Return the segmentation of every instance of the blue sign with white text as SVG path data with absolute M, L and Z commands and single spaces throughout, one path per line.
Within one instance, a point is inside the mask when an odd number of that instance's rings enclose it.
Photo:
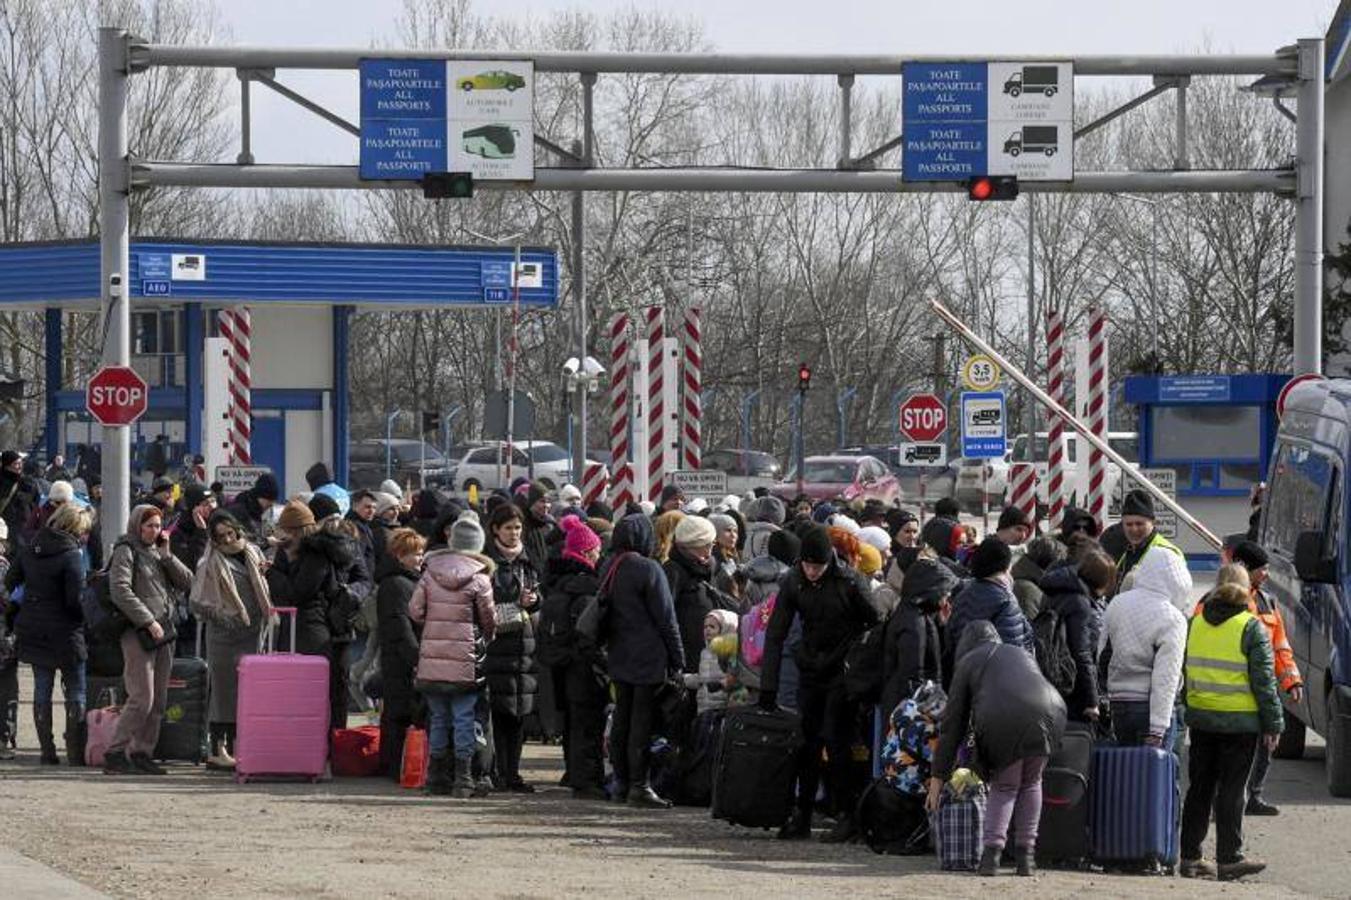
M 510 287 L 512 266 L 511 262 L 497 262 L 482 262 L 481 267 L 481 285 L 485 287 Z
M 366 180 L 393 179 L 420 179 L 424 173 L 448 171 L 448 147 L 447 66 L 445 60 L 415 59 L 366 59 L 360 61 L 361 109 L 359 176 Z
M 419 59 L 366 59 L 360 61 L 361 99 L 361 117 L 363 121 L 374 119 L 444 119 L 448 118 L 447 105 L 447 69 L 445 60 Z
M 961 425 L 962 455 L 969 458 L 1002 458 L 1006 451 L 1006 419 L 1005 396 L 1002 391 L 962 392 L 961 397 Z
M 989 92 L 987 63 L 940 63 L 908 63 L 903 66 L 903 136 L 902 177 L 905 181 L 962 180 L 988 171 L 988 138 Z
M 171 296 L 171 280 L 161 280 L 143 279 L 141 293 L 143 297 L 164 296 Z
M 367 180 L 382 179 L 420 179 L 425 172 L 447 172 L 448 158 L 445 120 L 363 120 L 361 126 L 360 177 Z
M 164 253 L 137 253 L 138 271 L 140 278 L 154 280 L 171 280 L 171 259 L 170 254 Z
M 1231 384 L 1228 376 L 1174 376 L 1160 378 L 1158 385 L 1158 402 L 1163 403 L 1202 403 L 1211 402 L 1228 403 L 1231 396 Z
M 510 302 L 511 298 L 511 291 L 508 287 L 494 286 L 484 286 L 483 291 L 484 303 L 497 303 L 504 304 Z

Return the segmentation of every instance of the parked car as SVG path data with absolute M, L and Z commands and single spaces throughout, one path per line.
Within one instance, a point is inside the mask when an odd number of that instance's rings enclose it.
M 986 498 L 991 507 L 1002 506 L 1007 489 L 1008 465 L 1006 458 L 987 459 L 960 457 L 957 464 L 957 476 L 954 496 L 968 512 L 977 513 L 982 512 Z
M 471 451 L 455 467 L 452 484 L 460 491 L 467 491 L 472 483 L 482 491 L 508 487 L 517 476 L 526 475 L 553 490 L 574 481 L 570 456 L 567 450 L 550 441 L 514 441 L 512 447 L 510 461 L 510 478 L 507 474 L 506 442 L 492 442 Z M 597 464 L 595 460 L 587 459 L 587 465 Z
M 447 459 L 434 444 L 414 439 L 370 439 L 352 443 L 349 447 L 349 461 L 348 488 L 352 490 L 363 489 L 376 489 L 387 478 L 392 478 L 402 487 L 413 486 L 446 487 L 451 484 L 452 468 Z
M 781 466 L 771 454 L 760 451 L 745 451 L 738 449 L 719 449 L 704 454 L 701 460 L 701 469 L 721 471 L 727 473 L 727 486 L 730 493 L 742 494 L 760 487 L 770 487 L 778 482 L 782 476 Z
M 1067 505 L 1082 506 L 1086 504 L 1088 480 L 1088 443 L 1084 440 L 1085 453 L 1079 453 L 1080 438 L 1074 431 L 1067 431 L 1065 435 L 1066 443 L 1064 478 Z M 1048 432 L 1038 432 L 1033 450 L 1038 479 L 1037 492 L 1039 508 L 1044 510 L 1049 507 L 1047 469 L 1049 441 Z M 1112 431 L 1108 433 L 1109 446 L 1133 464 L 1139 461 L 1139 441 L 1137 432 Z M 1105 479 L 1105 488 L 1109 506 L 1108 515 L 1116 515 L 1119 505 L 1118 486 L 1122 473 L 1116 464 L 1108 461 Z M 1012 462 L 1028 462 L 1029 441 L 1025 432 L 1015 438 L 1010 456 Z
M 957 464 L 949 460 L 947 465 L 939 467 L 914 464 L 914 459 L 907 459 L 899 445 L 885 446 L 862 446 L 842 449 L 836 452 L 849 455 L 868 455 L 882 461 L 897 478 L 901 485 L 902 495 L 917 506 L 922 492 L 926 507 L 930 506 L 938 499 L 955 495 Z M 921 493 L 921 477 L 925 478 Z
M 804 462 L 802 492 L 814 500 L 842 499 L 849 501 L 856 499 L 877 499 L 889 504 L 899 502 L 903 495 L 899 481 L 881 461 L 872 456 L 827 455 L 807 457 Z M 789 501 L 798 495 L 798 478 L 795 470 L 791 470 L 785 480 L 769 488 L 772 494 Z

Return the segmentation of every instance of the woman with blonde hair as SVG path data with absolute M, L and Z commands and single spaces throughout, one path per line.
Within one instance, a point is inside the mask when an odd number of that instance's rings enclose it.
M 194 575 L 190 596 L 191 609 L 206 629 L 205 643 L 210 681 L 209 729 L 211 751 L 206 763 L 210 768 L 233 769 L 235 762 L 232 756 L 235 735 L 238 663 L 243 656 L 260 652 L 266 630 L 274 615 L 264 571 L 265 560 L 260 550 L 249 542 L 243 525 L 227 511 L 214 512 L 206 521 L 209 543 Z
M 655 520 L 655 529 L 656 549 L 654 557 L 658 562 L 664 565 L 669 559 L 674 542 L 676 528 L 685 517 L 684 513 L 678 510 L 670 510 L 657 516 Z
M 68 502 L 55 509 L 31 542 L 19 553 L 5 578 L 5 589 L 12 595 L 18 585 L 23 585 L 23 599 L 13 623 L 17 661 L 31 665 L 34 677 L 33 715 L 44 765 L 59 765 L 53 734 L 52 702 L 56 675 L 60 670 L 66 713 L 66 746 L 68 765 L 83 765 L 86 691 L 85 664 L 87 653 L 80 600 L 83 579 L 81 546 L 91 526 L 93 511 Z

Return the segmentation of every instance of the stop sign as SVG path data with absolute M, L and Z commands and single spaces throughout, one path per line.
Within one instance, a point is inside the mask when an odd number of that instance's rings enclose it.
M 901 432 L 908 440 L 918 443 L 934 442 L 943 434 L 947 427 L 947 414 L 946 407 L 938 397 L 931 393 L 912 394 L 902 402 L 899 409 L 899 427 Z
M 99 370 L 88 382 L 86 393 L 86 408 L 96 421 L 105 426 L 120 426 L 132 424 L 146 412 L 148 405 L 148 385 L 132 368 L 119 366 L 108 366 Z

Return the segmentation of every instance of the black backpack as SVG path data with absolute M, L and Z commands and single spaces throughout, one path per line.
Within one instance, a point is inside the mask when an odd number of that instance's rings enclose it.
M 850 647 L 844 659 L 844 685 L 847 696 L 852 700 L 867 704 L 877 703 L 883 689 L 884 643 L 886 624 L 884 620 L 862 634 Z
M 863 792 L 856 809 L 856 822 L 861 838 L 874 853 L 892 855 L 926 855 L 930 853 L 930 821 L 924 807 L 925 795 L 909 795 L 896 790 L 885 777 L 873 781 Z
M 81 595 L 81 604 L 87 634 L 96 643 L 116 641 L 130 626 L 130 622 L 111 600 L 109 572 L 105 569 L 90 574 Z
M 1056 609 L 1047 601 L 1032 622 L 1035 641 L 1035 655 L 1039 668 L 1050 683 L 1063 695 L 1068 695 L 1073 691 L 1077 674 L 1076 664 L 1069 648 L 1065 622 Z
M 565 666 L 574 660 L 578 637 L 575 631 L 571 608 L 573 596 L 563 589 L 546 592 L 540 606 L 539 622 L 535 630 L 536 657 L 541 664 L 548 666 Z

